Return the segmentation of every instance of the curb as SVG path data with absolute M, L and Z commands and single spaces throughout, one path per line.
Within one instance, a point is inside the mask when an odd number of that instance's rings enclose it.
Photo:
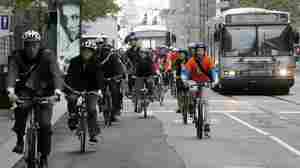
M 23 156 L 24 155 L 19 155 L 15 153 L 12 152 L 12 149 L 15 144 L 16 140 L 16 139 L 13 132 L 12 135 L 7 142 L 1 145 L 0 148 L 0 158 L 2 159 L 1 162 L 1 167 L 10 168 L 14 167 Z M 65 113 L 66 112 L 57 113 L 58 109 L 59 110 L 65 109 L 63 108 L 66 107 L 66 101 L 64 100 L 60 101 L 62 102 L 57 103 L 54 107 L 54 112 L 51 123 L 52 123 L 53 126 Z

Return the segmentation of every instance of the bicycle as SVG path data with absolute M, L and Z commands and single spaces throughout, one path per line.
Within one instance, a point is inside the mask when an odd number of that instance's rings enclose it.
M 192 111 L 193 119 L 193 121 L 195 125 L 196 130 L 196 134 L 199 139 L 202 139 L 204 133 L 204 136 L 209 137 L 208 131 L 209 133 L 210 129 L 209 131 L 208 114 L 208 102 L 206 98 L 203 93 L 203 88 L 205 87 L 209 87 L 209 83 L 206 83 L 201 82 L 197 83 L 189 84 L 188 83 L 189 91 L 191 94 L 192 98 L 195 103 L 195 105 Z
M 87 122 L 88 118 L 87 101 L 87 97 L 92 94 L 100 97 L 101 95 L 94 91 L 77 91 L 72 89 L 72 93 L 78 96 L 76 105 L 78 114 L 79 116 L 79 121 L 78 126 L 76 131 L 76 135 L 77 135 L 80 141 L 80 152 L 82 153 L 86 152 L 87 146 L 88 125 Z
M 160 104 L 160 106 L 162 106 L 164 101 L 164 97 L 165 91 L 163 84 L 163 83 L 161 75 L 157 75 L 153 78 L 155 78 L 157 86 L 156 93 L 157 93 L 156 98 Z
M 135 95 L 135 105 L 137 109 L 138 114 L 143 112 L 144 114 L 144 116 L 145 120 L 148 116 L 147 110 L 150 103 L 148 96 L 149 91 L 146 87 L 145 83 L 143 83 L 143 88 L 138 90 L 136 90 Z M 137 79 L 135 80 L 140 80 L 144 81 L 148 79 L 145 77 L 138 77 L 134 76 L 133 78 Z
M 28 115 L 26 128 L 25 137 L 25 146 L 24 155 L 25 161 L 27 165 L 27 168 L 38 168 L 40 165 L 40 155 L 38 151 L 38 145 L 39 125 L 36 116 L 37 110 L 36 112 L 36 108 L 38 105 L 45 104 L 50 104 L 48 103 L 54 104 L 54 102 L 59 101 L 61 97 L 55 96 L 51 96 L 47 97 L 19 97 L 18 99 L 13 105 L 12 109 L 14 109 L 23 105 L 28 104 L 32 107 Z
M 100 103 L 99 106 L 101 109 L 102 110 L 105 124 L 105 126 L 111 126 L 112 124 L 112 119 L 113 115 L 112 113 L 113 107 L 111 89 L 110 82 L 114 81 L 116 82 L 120 82 L 123 77 L 123 75 L 119 75 L 114 77 L 109 78 L 105 78 L 105 88 L 103 94 L 103 102 Z
M 170 84 L 169 82 L 170 85 L 171 95 L 174 97 L 178 96 L 177 95 L 176 81 L 176 77 L 175 70 L 173 73 L 173 71 L 169 74 L 170 76 L 169 80 Z

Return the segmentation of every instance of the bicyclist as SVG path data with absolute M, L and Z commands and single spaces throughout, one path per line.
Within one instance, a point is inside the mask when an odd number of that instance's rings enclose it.
M 96 59 L 96 55 L 97 47 L 94 41 L 90 40 L 86 40 L 88 41 L 81 43 L 81 54 L 78 56 L 71 59 L 70 63 L 65 80 L 66 84 L 70 86 L 73 89 L 77 91 L 95 91 L 102 95 L 102 91 L 103 87 L 104 76 L 102 71 L 98 65 Z M 88 118 L 88 127 L 90 139 L 88 140 L 92 143 L 97 143 L 98 141 L 97 137 L 100 133 L 100 128 L 97 122 L 97 104 L 99 96 L 92 94 L 87 97 L 87 108 L 89 117 Z M 79 118 L 76 106 L 78 96 L 75 93 L 69 92 L 67 97 L 69 114 L 68 125 L 71 130 L 76 130 L 79 120 Z
M 59 66 L 56 58 L 52 51 L 41 47 L 41 37 L 39 33 L 33 30 L 29 30 L 24 33 L 22 37 L 24 44 L 24 49 L 15 51 L 10 58 L 9 65 L 7 90 L 11 102 L 16 102 L 19 97 L 31 97 L 35 96 L 42 97 L 47 97 L 56 94 L 60 96 L 63 93 L 61 92 L 63 80 L 61 77 L 62 73 L 59 68 Z M 38 137 L 38 149 L 41 154 L 41 167 L 47 167 L 47 158 L 51 150 L 51 121 L 53 110 L 53 104 L 49 103 L 49 104 L 38 105 L 37 121 L 39 122 L 40 131 Z M 14 153 L 22 154 L 24 149 L 24 142 L 23 137 L 25 133 L 27 114 L 33 107 L 27 104 L 15 108 L 15 123 L 13 129 L 17 136 L 17 141 L 16 145 L 13 149 Z
M 206 82 L 213 81 L 213 73 L 214 65 L 212 60 L 210 56 L 208 56 L 207 51 L 207 45 L 203 43 L 197 43 L 191 48 L 195 50 L 195 53 L 192 58 L 191 57 L 185 65 L 185 69 L 183 71 L 188 78 L 188 80 L 191 80 L 197 82 Z M 209 126 L 208 122 L 205 126 L 205 132 L 208 132 L 209 130 Z
M 142 89 L 143 85 L 145 84 L 147 89 L 149 90 L 148 94 L 151 101 L 153 101 L 153 95 L 154 81 L 152 77 L 155 75 L 155 70 L 153 61 L 151 57 L 152 57 L 152 53 L 149 50 L 145 49 L 141 49 L 140 52 L 136 65 L 136 71 L 135 75 L 138 77 L 140 77 L 146 79 L 142 81 L 140 80 L 136 80 L 135 83 L 135 87 L 137 90 Z M 135 112 L 137 112 L 136 105 L 135 107 Z
M 103 45 L 100 53 L 97 54 L 97 61 L 100 66 L 105 78 L 111 78 L 118 77 L 123 78 L 125 75 L 125 70 L 123 64 L 122 64 L 120 59 L 116 52 L 113 52 L 111 46 L 107 45 Z M 112 97 L 112 102 L 113 106 L 111 118 L 111 121 L 116 122 L 120 120 L 119 117 L 121 114 L 121 102 L 122 98 L 121 89 L 121 81 L 119 80 L 111 80 L 105 83 L 109 85 L 111 90 L 110 90 Z
M 184 49 L 179 49 L 178 54 L 179 52 L 179 55 L 176 59 L 174 65 L 174 69 L 176 72 L 176 80 L 177 94 L 178 92 L 177 97 L 178 106 L 177 113 L 183 112 L 182 111 L 183 106 L 182 102 L 182 98 L 181 93 L 184 92 L 183 81 L 182 83 L 181 74 L 182 68 L 188 60 L 188 51 L 187 51 Z

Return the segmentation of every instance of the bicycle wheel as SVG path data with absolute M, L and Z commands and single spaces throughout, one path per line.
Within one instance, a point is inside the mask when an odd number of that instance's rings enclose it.
M 111 126 L 112 124 L 112 102 L 110 94 L 106 94 L 105 99 L 105 109 L 103 114 L 104 116 L 105 125 L 107 126 Z
M 187 103 L 186 105 L 187 102 L 186 97 L 187 96 L 183 95 L 183 106 L 182 111 L 183 109 L 182 113 L 183 117 L 183 122 L 186 126 L 187 125 L 188 117 Z
M 146 102 L 147 104 L 145 97 L 142 101 L 142 109 L 144 113 L 144 118 L 146 119 L 148 117 L 147 110 L 147 106 Z
M 82 153 L 86 152 L 87 144 L 87 124 L 84 116 L 81 116 L 81 126 L 80 130 L 81 129 L 79 134 L 80 142 L 80 152 Z
M 200 139 L 204 138 L 203 137 L 203 127 L 204 123 L 203 120 L 204 122 L 203 113 L 203 107 L 204 107 L 202 102 L 200 102 L 199 104 L 198 102 L 197 109 L 197 125 L 196 123 L 197 137 Z
M 26 160 L 27 164 L 27 168 L 36 168 L 38 167 L 37 152 L 37 135 L 36 130 L 35 130 L 32 128 L 28 128 L 27 131 L 26 142 L 27 140 L 27 156 Z

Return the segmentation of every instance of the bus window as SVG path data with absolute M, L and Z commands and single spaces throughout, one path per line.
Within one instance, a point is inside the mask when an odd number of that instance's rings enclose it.
M 280 56 L 278 55 L 284 56 L 291 55 L 292 43 L 291 44 L 290 34 L 291 34 L 288 26 L 276 26 L 272 25 L 274 26 L 264 26 L 258 27 L 259 54 L 261 55 L 268 56 Z
M 227 27 L 224 34 L 224 49 L 226 53 L 225 55 L 228 56 L 251 56 L 256 55 L 256 31 L 255 27 Z

